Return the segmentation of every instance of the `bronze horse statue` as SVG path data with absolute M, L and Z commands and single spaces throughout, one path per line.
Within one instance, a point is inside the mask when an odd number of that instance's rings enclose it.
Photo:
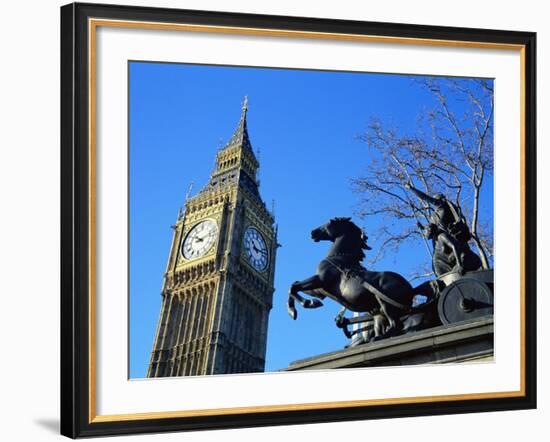
M 297 319 L 296 300 L 305 308 L 318 308 L 324 304 L 319 300 L 328 297 L 354 312 L 370 313 L 374 321 L 374 338 L 379 339 L 399 334 L 402 329 L 401 317 L 410 311 L 413 298 L 417 293 L 406 279 L 397 273 L 389 271 L 376 272 L 365 269 L 360 263 L 365 256 L 363 250 L 370 250 L 365 233 L 347 217 L 332 218 L 328 223 L 311 231 L 311 238 L 316 242 L 325 240 L 333 242 L 328 254 L 318 265 L 316 274 L 304 280 L 294 282 L 289 290 L 288 311 L 293 319 Z M 308 299 L 301 296 L 299 291 L 314 298 Z

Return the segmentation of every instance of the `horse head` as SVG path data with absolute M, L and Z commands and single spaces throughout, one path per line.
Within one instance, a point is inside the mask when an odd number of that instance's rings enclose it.
M 368 238 L 364 231 L 351 221 L 351 217 L 336 217 L 329 220 L 329 222 L 311 231 L 311 238 L 316 242 L 326 240 L 334 242 L 336 239 L 345 235 L 355 238 L 360 242 L 360 248 L 362 249 L 371 250 L 371 248 L 367 243 Z

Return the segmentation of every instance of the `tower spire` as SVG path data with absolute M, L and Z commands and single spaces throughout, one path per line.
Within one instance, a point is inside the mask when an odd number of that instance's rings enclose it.
M 252 152 L 252 148 L 248 133 L 247 124 L 248 98 L 245 94 L 243 101 L 241 109 L 241 116 L 237 126 L 231 138 L 225 146 L 224 148 L 232 147 L 237 146 L 247 149 Z
M 250 141 L 247 126 L 248 97 L 246 95 L 242 102 L 240 119 L 234 132 L 225 146 L 217 151 L 216 156 L 215 165 L 208 184 L 200 193 L 213 191 L 222 187 L 235 185 L 240 188 L 244 188 L 254 196 L 260 198 L 258 189 L 259 183 L 258 173 L 259 165 L 258 158 L 254 152 Z

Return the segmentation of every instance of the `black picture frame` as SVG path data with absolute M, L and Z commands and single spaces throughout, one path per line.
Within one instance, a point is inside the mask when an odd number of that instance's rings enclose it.
M 108 435 L 293 424 L 448 414 L 536 408 L 536 143 L 536 33 L 526 32 L 351 21 L 158 8 L 72 3 L 61 8 L 61 434 L 72 438 Z M 520 45 L 523 51 L 524 99 L 524 274 L 525 309 L 524 324 L 524 395 L 519 396 L 431 402 L 327 408 L 312 411 L 306 409 L 209 416 L 152 418 L 134 420 L 94 421 L 91 411 L 90 382 L 90 257 L 93 252 L 89 240 L 91 189 L 89 183 L 90 160 L 88 146 L 91 135 L 89 125 L 89 22 L 90 18 L 267 29 L 419 39 L 497 44 Z

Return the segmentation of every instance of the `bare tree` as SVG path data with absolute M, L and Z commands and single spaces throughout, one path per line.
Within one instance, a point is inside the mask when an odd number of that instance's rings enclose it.
M 489 269 L 493 254 L 492 239 L 492 217 L 480 208 L 481 195 L 493 172 L 493 115 L 494 107 L 492 81 L 476 79 L 425 78 L 415 81 L 415 85 L 428 91 L 434 99 L 434 106 L 419 116 L 415 134 L 404 134 L 376 119 L 372 120 L 365 133 L 360 136 L 369 149 L 369 161 L 364 175 L 352 180 L 353 187 L 361 196 L 358 213 L 361 218 L 382 217 L 382 226 L 375 234 L 381 243 L 373 262 L 383 257 L 387 250 L 397 251 L 406 242 L 418 243 L 424 241 L 427 252 L 431 254 L 431 247 L 426 241 L 418 224 L 427 222 L 431 207 L 406 186 L 410 184 L 430 195 L 441 193 L 456 204 L 467 220 L 475 246 L 481 258 L 483 267 Z

